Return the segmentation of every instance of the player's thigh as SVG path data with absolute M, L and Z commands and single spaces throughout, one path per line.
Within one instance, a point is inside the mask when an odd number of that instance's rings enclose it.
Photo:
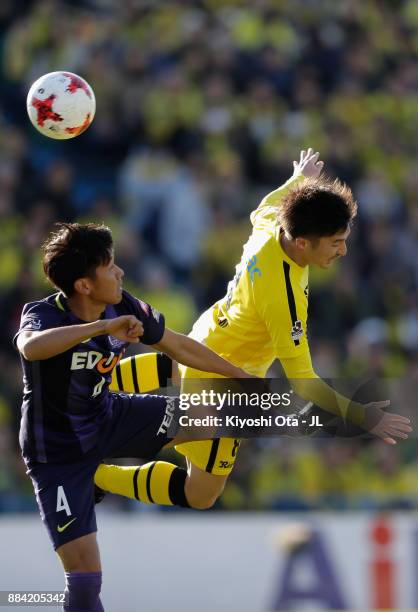
M 232 471 L 240 444 L 240 440 L 233 438 L 219 438 L 204 440 L 186 441 L 181 437 L 183 433 L 181 429 L 178 436 L 170 446 L 174 445 L 177 452 L 184 455 L 192 465 L 201 471 L 214 476 L 228 476 Z M 231 381 L 213 373 L 202 372 L 185 366 L 181 366 L 182 384 L 182 392 L 190 392 L 197 393 L 205 391 L 225 392 L 225 384 L 230 386 Z M 213 438 L 213 433 L 208 427 L 204 431 L 209 433 L 208 437 Z M 203 415 L 209 414 L 207 406 Z
M 101 571 L 101 565 L 99 549 L 98 547 L 96 533 L 92 533 L 83 536 L 58 547 L 56 551 L 66 572 L 97 572 Z
M 53 545 L 56 550 L 66 544 L 96 532 L 97 528 L 94 507 L 94 474 L 99 464 L 98 460 L 87 460 L 68 464 L 33 464 L 29 466 L 28 472 L 32 480 L 37 501 L 41 516 Z
M 156 395 L 119 394 L 113 393 L 113 415 L 101 443 L 100 451 L 103 457 L 111 458 L 122 457 L 139 457 L 143 458 L 154 457 L 173 437 L 170 433 L 170 425 L 176 421 L 176 415 L 179 411 L 178 404 L 178 398 Z

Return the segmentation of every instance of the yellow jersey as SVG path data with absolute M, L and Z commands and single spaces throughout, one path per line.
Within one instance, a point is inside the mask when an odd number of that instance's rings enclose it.
M 308 298 L 308 266 L 302 268 L 285 254 L 280 241 L 281 230 L 277 218 L 278 208 L 283 197 L 293 185 L 304 177 L 292 178 L 281 187 L 266 196 L 251 216 L 253 231 L 243 249 L 243 253 L 234 276 L 228 287 L 226 296 L 204 312 L 194 325 L 190 335 L 232 363 L 259 377 L 264 377 L 275 358 L 300 364 L 300 371 L 292 371 L 292 376 L 313 376 L 307 334 Z

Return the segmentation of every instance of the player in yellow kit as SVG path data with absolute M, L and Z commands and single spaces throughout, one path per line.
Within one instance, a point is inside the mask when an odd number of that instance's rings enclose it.
M 389 402 L 373 402 L 363 407 L 338 394 L 316 376 L 312 366 L 307 335 L 308 291 L 308 274 L 310 264 L 325 268 L 347 253 L 346 243 L 357 208 L 350 189 L 338 181 L 329 181 L 320 177 L 323 165 L 318 154 L 310 150 L 301 152 L 299 161 L 294 163 L 294 175 L 281 187 L 266 196 L 251 216 L 253 231 L 244 249 L 233 279 L 228 286 L 227 295 L 203 313 L 196 322 L 190 335 L 232 363 L 259 377 L 264 377 L 273 361 L 279 359 L 287 376 L 300 396 L 333 413 L 356 422 L 391 444 L 395 443 L 394 437 L 406 438 L 410 429 L 408 419 L 381 411 Z M 198 508 L 209 508 L 221 493 L 236 459 L 239 440 L 225 438 L 177 445 L 176 450 L 187 457 L 188 477 L 185 484 L 185 494 L 191 506 Z M 98 483 L 102 488 L 131 496 L 125 486 L 119 487 L 111 466 L 105 466 L 101 471 Z M 216 378 L 216 376 L 184 367 L 181 376 L 185 378 Z

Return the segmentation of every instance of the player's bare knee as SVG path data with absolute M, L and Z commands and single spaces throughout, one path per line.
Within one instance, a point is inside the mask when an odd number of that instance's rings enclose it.
M 211 509 L 222 493 L 225 485 L 226 480 L 222 480 L 215 477 L 209 477 L 203 483 L 200 479 L 189 476 L 185 484 L 185 494 L 190 507 L 201 510 Z
M 64 565 L 64 570 L 67 572 L 76 572 L 85 573 L 96 572 L 100 571 L 100 566 L 92 560 L 80 557 L 79 559 L 74 559 Z
M 66 572 L 97 572 L 101 571 L 100 557 L 95 534 L 89 534 L 60 546 L 56 551 L 60 558 Z
M 191 508 L 199 510 L 206 510 L 212 508 L 216 502 L 221 493 L 213 495 L 197 494 L 192 492 L 186 495 L 189 504 Z

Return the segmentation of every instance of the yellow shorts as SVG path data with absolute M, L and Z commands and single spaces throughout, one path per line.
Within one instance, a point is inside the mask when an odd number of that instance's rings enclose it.
M 236 457 L 241 440 L 233 438 L 217 438 L 212 440 L 205 440 L 183 443 L 175 446 L 176 451 L 183 455 L 194 465 L 202 470 L 215 475 L 226 476 L 230 474 L 234 466 Z M 208 379 L 223 378 L 219 375 L 200 371 L 184 366 L 179 366 L 179 368 L 182 378 L 187 379 L 193 378 Z
M 184 443 L 175 446 L 176 451 L 185 456 L 194 465 L 202 470 L 215 475 L 225 476 L 230 474 L 233 469 L 238 449 L 240 445 L 240 440 L 231 438 L 219 438 L 211 440 L 206 440 Z

